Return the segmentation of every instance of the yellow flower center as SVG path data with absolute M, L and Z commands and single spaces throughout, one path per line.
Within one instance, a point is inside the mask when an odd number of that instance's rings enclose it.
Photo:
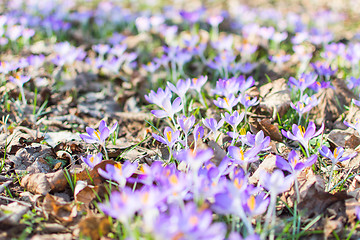
M 334 158 L 336 159 L 338 156 L 338 149 L 337 147 L 334 151 Z
M 141 199 L 143 203 L 147 203 L 149 199 L 149 192 L 145 192 L 141 197 Z
M 94 159 L 93 155 L 89 160 L 90 160 L 91 163 L 93 163 Z
M 244 154 L 243 150 L 239 149 L 240 159 L 242 161 L 244 161 Z
M 191 216 L 189 220 L 190 224 L 193 226 L 197 225 L 199 221 L 198 217 L 196 216 Z
M 246 135 L 246 131 L 245 128 L 241 128 L 240 131 L 240 135 Z
M 168 142 L 171 142 L 172 138 L 172 134 L 171 131 L 168 131 L 166 135 L 167 135 L 167 138 Z
M 305 129 L 303 126 L 299 125 L 298 128 L 302 136 L 303 137 L 304 137 Z
M 234 183 L 235 187 L 239 189 L 241 189 L 242 185 L 243 185 L 243 181 L 239 181 L 239 179 L 237 178 L 235 178 Z
M 198 80 L 197 78 L 193 78 L 192 80 L 194 84 L 196 84 Z
M 229 105 L 230 107 L 229 100 L 229 99 L 225 97 L 224 100 L 228 107 Z
M 170 183 L 174 185 L 178 184 L 178 179 L 176 175 L 174 174 L 172 175 L 171 175 L 169 179 Z
M 94 131 L 95 134 L 100 141 L 100 135 L 101 135 L 99 130 Z
M 248 205 L 251 211 L 253 211 L 255 208 L 256 204 L 255 197 L 252 195 L 251 195 L 247 202 Z

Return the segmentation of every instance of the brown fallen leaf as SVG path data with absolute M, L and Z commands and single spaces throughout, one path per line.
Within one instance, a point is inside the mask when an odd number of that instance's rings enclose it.
M 44 199 L 43 205 L 44 213 L 45 213 L 47 217 L 52 216 L 61 221 L 66 222 L 72 222 L 78 215 L 78 213 L 77 208 L 75 204 L 70 202 L 64 202 L 59 200 L 59 198 L 49 194 L 47 194 Z
M 276 155 L 272 154 L 268 154 L 270 155 L 266 156 L 262 163 L 261 163 L 249 179 L 249 183 L 256 185 L 258 182 L 260 178 L 260 176 L 264 171 L 270 173 L 272 173 L 276 167 Z
M 332 83 L 334 85 L 335 89 L 330 88 L 322 89 L 315 95 L 318 99 L 319 104 L 310 111 L 315 115 L 316 124 L 320 125 L 324 122 L 326 127 L 332 128 L 335 121 L 340 115 L 344 111 L 343 106 L 348 106 L 350 103 L 352 98 L 355 98 L 355 96 L 347 87 L 344 81 L 339 79 L 335 79 Z
M 32 193 L 37 194 L 45 195 L 49 193 L 51 191 L 63 191 L 68 187 L 68 183 L 63 171 L 64 170 L 59 170 L 53 173 L 41 173 L 29 174 L 24 177 L 21 181 L 20 185 L 25 188 Z
M 334 147 L 345 147 L 346 141 L 351 137 L 352 133 L 349 132 L 344 130 L 334 129 L 328 134 L 327 140 L 331 143 L 330 144 L 334 144 Z
M 85 237 L 88 237 L 94 240 L 99 239 L 103 236 L 110 232 L 110 223 L 108 218 L 100 215 L 93 215 L 95 216 L 90 216 L 82 219 L 78 225 L 80 230 L 80 234 Z
M 264 85 L 260 87 L 260 94 L 263 98 L 258 106 L 271 114 L 274 120 L 279 112 L 280 117 L 284 115 L 290 107 L 291 100 L 290 95 L 290 91 L 288 87 L 287 82 L 284 78 L 281 78 Z
M 25 170 L 30 173 L 46 173 L 50 172 L 52 168 L 49 163 L 52 159 L 55 162 L 56 156 L 51 147 L 41 144 L 33 143 L 32 145 L 28 146 L 17 151 L 15 156 L 10 156 L 10 161 L 14 163 L 16 170 Z
M 356 149 L 360 144 L 360 137 L 356 136 L 357 135 L 352 134 L 349 139 L 345 140 L 345 147 L 347 148 Z
M 19 222 L 23 215 L 30 210 L 30 206 L 26 206 L 18 202 L 13 202 L 7 205 L 1 205 L 0 208 L 0 223 L 6 225 L 14 225 L 19 224 Z
M 98 192 L 99 186 L 94 186 L 90 185 L 85 181 L 78 180 L 76 183 L 76 185 L 74 191 L 74 195 L 75 201 L 80 202 L 82 202 L 86 205 L 84 206 L 88 206 L 91 202 L 93 200 L 96 198 L 96 194 L 94 194 Z
M 321 214 L 325 214 L 327 210 L 334 208 L 334 203 L 340 202 L 343 209 L 336 208 L 335 210 L 336 212 L 340 210 L 345 210 L 345 200 L 353 197 L 347 195 L 346 192 L 338 192 L 334 194 L 320 190 L 316 187 L 316 183 L 313 183 L 306 193 L 305 197 L 303 199 L 298 206 L 300 210 L 304 210 L 304 218 L 312 218 Z
M 280 142 L 282 142 L 282 135 L 280 132 L 277 124 L 272 124 L 270 119 L 262 119 L 261 121 L 257 122 L 255 122 L 256 126 L 256 130 L 258 131 L 262 130 L 264 132 L 265 136 L 268 136 L 273 140 Z

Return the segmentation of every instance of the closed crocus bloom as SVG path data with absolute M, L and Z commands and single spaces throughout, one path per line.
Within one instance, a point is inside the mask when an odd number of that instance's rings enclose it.
M 179 79 L 175 87 L 173 84 L 169 82 L 167 82 L 167 84 L 170 90 L 175 93 L 182 99 L 184 99 L 185 95 L 186 94 L 190 87 L 191 83 L 190 79 L 187 79 L 185 80 Z
M 278 195 L 285 192 L 289 190 L 294 181 L 294 177 L 291 175 L 285 177 L 282 171 L 280 170 L 275 170 L 274 172 L 270 174 L 266 172 L 265 173 L 261 175 L 260 184 L 262 186 L 273 194 Z
M 190 130 L 193 126 L 195 122 L 195 116 L 193 115 L 189 116 L 191 117 L 187 117 L 183 115 L 182 116 L 177 118 L 177 122 L 183 131 L 184 131 L 185 135 L 189 135 L 188 134 Z

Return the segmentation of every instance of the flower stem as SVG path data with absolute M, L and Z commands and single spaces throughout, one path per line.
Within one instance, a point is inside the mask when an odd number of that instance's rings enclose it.
M 335 166 L 335 164 L 332 164 L 330 175 L 327 187 L 326 191 L 330 191 L 330 188 L 333 175 L 333 171 Z

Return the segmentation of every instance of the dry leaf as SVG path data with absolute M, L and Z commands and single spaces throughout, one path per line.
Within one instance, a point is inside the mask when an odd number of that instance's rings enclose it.
M 47 194 L 44 199 L 43 205 L 44 211 L 44 213 L 48 216 L 50 215 L 64 222 L 71 222 L 76 218 L 78 214 L 77 209 L 75 204 L 67 202 L 59 201 L 59 198 L 56 197 L 49 194 Z
M 0 223 L 3 224 L 12 225 L 19 224 L 19 222 L 22 217 L 25 213 L 29 211 L 30 207 L 29 206 L 25 206 L 17 202 L 13 202 L 7 205 L 1 205 L 0 208 Z
M 75 201 L 77 201 L 85 203 L 86 206 L 90 204 L 92 200 L 96 198 L 96 196 L 95 192 L 97 192 L 99 187 L 100 186 L 94 186 L 90 185 L 85 181 L 78 180 L 76 183 L 76 185 L 74 191 L 74 195 Z
M 336 147 L 345 147 L 346 140 L 348 140 L 351 136 L 352 134 L 346 131 L 337 129 L 333 129 L 328 135 L 327 140 Z
M 93 216 L 87 217 L 81 220 L 79 224 L 80 232 L 82 236 L 88 237 L 94 240 L 99 239 L 103 236 L 110 232 L 110 223 L 107 217 L 105 217 L 100 215 L 97 215 Z
M 63 191 L 68 187 L 68 183 L 63 171 L 64 170 L 58 170 L 57 172 L 51 173 L 43 174 L 45 173 L 38 173 L 26 175 L 21 181 L 21 186 L 25 188 L 32 193 L 38 194 L 45 195 L 51 191 Z
M 256 185 L 258 182 L 260 178 L 260 176 L 264 171 L 270 173 L 272 173 L 276 167 L 276 155 L 270 154 L 268 155 L 267 155 L 263 161 L 249 179 L 249 183 Z
M 355 134 L 352 134 L 349 139 L 348 138 L 345 142 L 345 147 L 347 148 L 356 149 L 360 144 L 360 139 L 359 137 L 354 135 Z
M 290 107 L 291 100 L 290 95 L 290 91 L 287 84 L 285 79 L 281 78 L 260 87 L 260 96 L 264 96 L 260 103 L 259 107 L 272 114 L 272 118 L 275 119 L 278 113 L 280 117 L 284 115 Z
M 256 126 L 255 126 L 257 131 L 263 130 L 262 131 L 264 132 L 265 136 L 268 136 L 273 140 L 280 142 L 282 142 L 282 135 L 280 132 L 277 124 L 272 124 L 270 119 L 263 119 L 259 122 L 255 122 Z

